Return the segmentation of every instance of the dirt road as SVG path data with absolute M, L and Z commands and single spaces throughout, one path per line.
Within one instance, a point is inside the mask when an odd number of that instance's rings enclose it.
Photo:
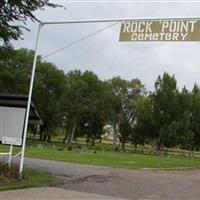
M 25 162 L 27 166 L 33 168 L 48 171 L 57 176 L 59 180 L 56 186 L 60 188 L 82 192 L 92 193 L 104 195 L 121 198 L 132 199 L 179 199 L 200 199 L 200 170 L 181 170 L 155 171 L 135 170 L 117 169 L 87 165 L 74 164 L 63 162 L 42 160 L 38 159 L 34 159 L 26 158 Z

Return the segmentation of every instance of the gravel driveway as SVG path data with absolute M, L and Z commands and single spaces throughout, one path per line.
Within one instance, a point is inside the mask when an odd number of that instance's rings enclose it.
M 81 192 L 92 193 L 114 197 L 130 199 L 150 199 L 154 200 L 161 199 L 200 199 L 200 170 L 167 170 L 169 171 L 156 170 L 152 171 L 119 169 L 106 167 L 101 167 L 89 165 L 74 164 L 65 162 L 43 160 L 26 158 L 25 162 L 27 166 L 36 169 L 47 171 L 57 176 L 59 180 L 54 187 L 58 187 L 64 189 L 77 191 Z

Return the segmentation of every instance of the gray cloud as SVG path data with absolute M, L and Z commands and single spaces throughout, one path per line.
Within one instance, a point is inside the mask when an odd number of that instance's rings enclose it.
M 90 38 L 47 58 L 48 61 L 55 63 L 58 68 L 62 69 L 66 72 L 76 68 L 83 70 L 91 70 L 98 74 L 103 79 L 108 79 L 114 76 L 120 76 L 127 79 L 140 78 L 149 90 L 152 90 L 157 76 L 165 71 L 175 75 L 181 89 L 185 84 L 190 90 L 195 82 L 200 84 L 200 60 L 199 58 L 200 46 L 198 42 L 142 42 L 138 43 L 128 42 L 118 42 L 119 36 L 120 24 L 119 24 L 95 36 Z M 169 3 L 155 3 L 151 2 L 147 3 L 128 3 L 124 2 L 112 3 L 96 3 L 73 3 L 64 3 L 66 10 L 60 8 L 54 9 L 48 8 L 44 11 L 40 11 L 36 12 L 37 17 L 43 21 L 57 21 L 107 18 L 122 18 L 167 17 L 184 17 L 199 16 L 200 3 Z M 103 22 L 98 24 L 66 25 L 55 25 L 43 27 L 40 40 L 39 53 L 43 56 L 78 39 L 94 32 L 108 25 Z M 24 32 L 24 39 L 13 43 L 16 48 L 24 47 L 34 49 L 35 41 L 37 30 L 37 24 L 33 24 L 32 22 L 28 22 L 28 27 L 32 32 Z

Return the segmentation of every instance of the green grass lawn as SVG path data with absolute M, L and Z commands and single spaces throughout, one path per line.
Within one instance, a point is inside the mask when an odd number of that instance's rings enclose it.
M 30 169 L 25 168 L 23 176 L 23 180 L 19 181 L 21 180 L 9 179 L 5 179 L 5 177 L 3 178 L 7 181 L 1 181 L 1 176 L 0 179 L 0 191 L 14 189 L 19 189 L 33 187 L 40 186 L 46 183 L 52 182 L 56 179 L 53 176 L 46 172 L 42 172 Z
M 45 145 L 43 143 L 42 148 L 37 146 L 38 142 L 34 142 L 28 141 L 25 156 L 27 157 L 44 159 L 62 161 L 75 163 L 88 164 L 104 166 L 122 168 L 136 169 L 151 168 L 177 168 L 188 167 L 188 157 L 163 156 L 160 160 L 160 156 L 152 155 L 148 155 L 135 153 L 117 152 L 99 150 L 95 150 L 84 151 L 76 150 L 68 151 L 65 149 L 59 150 L 60 147 L 65 147 L 60 143 L 56 143 Z M 200 159 L 194 157 L 191 161 L 191 167 L 196 168 L 200 168 Z M 9 147 L 0 144 L 0 149 L 5 151 Z M 14 147 L 14 151 L 17 152 L 18 148 Z
M 108 152 L 98 151 L 97 150 L 95 154 L 94 151 L 84 152 L 76 152 L 64 150 L 65 151 L 59 151 L 47 146 L 42 149 L 33 148 L 27 148 L 26 152 L 26 156 L 28 157 L 45 159 L 52 160 L 64 161 L 68 162 L 86 164 L 90 164 L 104 166 L 123 168 L 137 169 L 146 168 L 158 168 L 160 167 L 165 168 L 169 168 L 188 167 L 188 158 L 168 157 L 162 157 L 161 162 L 159 156 L 129 153 L 119 152 Z M 200 159 L 193 159 L 191 162 L 191 167 L 200 167 Z

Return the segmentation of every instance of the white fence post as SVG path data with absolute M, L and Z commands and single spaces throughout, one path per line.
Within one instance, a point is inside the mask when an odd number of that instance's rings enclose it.
M 8 164 L 9 168 L 11 168 L 12 159 L 13 145 L 10 145 L 10 149 L 9 153 Z

